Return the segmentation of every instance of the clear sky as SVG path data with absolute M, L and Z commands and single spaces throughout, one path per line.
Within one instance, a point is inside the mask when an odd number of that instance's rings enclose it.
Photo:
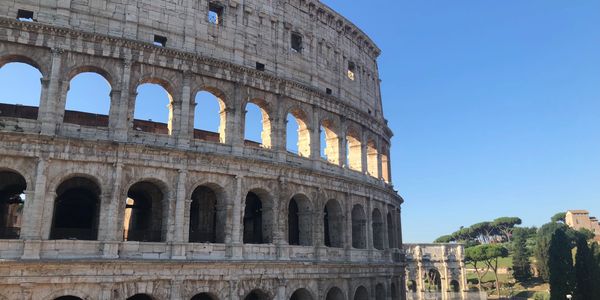
M 346 16 L 373 38 L 383 52 L 379 60 L 385 114 L 395 135 L 392 144 L 392 174 L 395 187 L 405 199 L 402 216 L 405 242 L 429 242 L 460 227 L 502 216 L 519 216 L 528 225 L 542 225 L 556 212 L 572 209 L 587 209 L 600 218 L 600 0 L 567 1 L 561 0 L 450 1 L 412 0 L 325 0 L 326 4 Z M 35 69 L 11 64 L 0 69 L 0 102 L 37 104 L 39 100 L 39 74 Z M 110 85 L 97 75 L 81 74 L 72 81 L 67 101 L 67 109 L 108 112 Z M 146 85 L 138 88 L 138 99 L 144 99 L 143 110 L 136 110 L 136 118 L 167 122 L 167 92 L 156 86 Z M 217 131 L 219 106 L 215 100 L 205 94 L 197 97 L 199 117 L 196 128 Z M 258 107 L 249 107 L 247 139 L 260 141 L 260 129 L 261 117 Z M 289 121 L 289 132 L 295 132 L 295 123 Z M 290 150 L 295 152 L 295 144 L 290 142 Z
M 327 5 L 343 14 L 370 35 L 383 52 L 379 60 L 385 114 L 395 135 L 392 144 L 393 179 L 395 187 L 405 200 L 402 213 L 405 242 L 430 242 L 437 237 L 473 223 L 507 215 L 521 217 L 526 225 L 542 225 L 556 212 L 572 209 L 587 209 L 600 216 L 600 1 L 528 0 L 484 1 L 378 0 L 360 1 L 324 0 Z

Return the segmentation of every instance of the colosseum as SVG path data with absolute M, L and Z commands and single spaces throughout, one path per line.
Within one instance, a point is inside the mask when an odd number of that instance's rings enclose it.
M 380 51 L 360 29 L 318 0 L 0 0 L 0 67 L 21 63 L 39 72 L 40 95 L 38 105 L 0 104 L 0 299 L 69 300 L 79 299 L 230 300 L 394 300 L 405 299 L 404 268 L 400 214 L 402 200 L 391 184 L 389 148 L 392 134 L 383 115 L 377 61 Z M 111 87 L 105 115 L 67 109 L 70 83 L 81 73 L 99 74 Z M 134 117 L 146 104 L 139 99 L 138 87 L 145 84 L 157 85 L 167 93 L 167 123 Z M 218 131 L 205 131 L 193 126 L 203 108 L 195 101 L 197 93 L 211 93 L 218 102 Z M 246 113 L 248 105 L 257 105 L 262 115 L 260 142 L 245 139 Z M 286 148 L 288 115 L 297 120 L 297 152 Z

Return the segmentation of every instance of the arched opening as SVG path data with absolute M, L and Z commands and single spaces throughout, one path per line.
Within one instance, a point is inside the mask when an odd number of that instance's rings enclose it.
M 290 300 L 313 300 L 313 298 L 310 292 L 307 290 L 303 288 L 297 290 L 291 295 Z
M 0 174 L 0 239 L 18 239 L 20 235 L 22 220 L 23 210 L 26 198 L 24 193 L 27 187 L 26 184 L 26 180 L 18 173 L 7 171 L 2 171 Z
M 294 109 L 287 116 L 286 122 L 287 124 L 286 133 L 286 137 L 287 151 L 291 152 L 303 157 L 310 157 L 310 131 L 307 125 L 306 120 L 306 116 L 304 112 L 298 109 Z
M 40 102 L 42 86 L 41 81 L 43 77 L 40 70 L 30 64 L 22 62 L 11 62 L 0 67 L 0 117 L 7 117 L 29 119 L 37 119 Z
M 271 148 L 271 120 L 267 109 L 267 105 L 265 101 L 257 99 L 254 99 L 246 104 L 245 125 L 244 129 L 245 145 L 250 146 L 259 146 L 265 148 Z
M 362 171 L 362 146 L 361 142 L 360 137 L 356 132 L 352 131 L 348 131 L 348 133 L 346 137 L 347 141 L 346 145 L 347 153 L 347 161 L 346 165 L 347 165 L 349 169 L 357 171 Z
M 359 286 L 356 290 L 354 296 L 354 300 L 369 300 L 369 295 L 367 289 L 363 286 Z
M 380 283 L 376 285 L 375 292 L 375 300 L 385 300 L 386 298 L 385 288 L 383 284 Z
M 450 284 L 450 288 L 451 292 L 457 293 L 460 292 L 460 285 L 458 281 L 456 280 L 451 280 Z
M 391 181 L 390 170 L 389 151 L 388 147 L 383 147 L 382 150 L 381 160 L 382 162 L 382 178 L 385 182 L 390 183 Z
M 396 232 L 394 228 L 395 228 L 392 216 L 390 212 L 388 212 L 387 215 L 387 228 L 388 238 L 389 248 L 397 248 L 395 241 L 395 234 Z
M 366 218 L 364 210 L 362 206 L 357 204 L 353 206 L 351 217 L 352 215 L 352 247 L 358 249 L 366 249 Z
M 392 282 L 390 286 L 391 294 L 391 296 L 392 300 L 400 300 L 398 296 L 399 295 L 396 284 Z
M 110 100 L 111 87 L 108 81 L 104 77 L 97 73 L 91 72 L 83 72 L 73 77 L 69 83 L 67 96 L 66 97 L 65 112 L 63 122 L 68 123 L 86 126 L 108 127 L 109 123 L 109 114 L 111 99 Z
M 441 286 L 441 276 L 438 270 L 434 269 L 430 269 L 427 273 L 427 275 L 425 279 L 425 289 L 430 292 L 440 292 L 442 287 Z
M 82 298 L 74 296 L 63 296 L 59 297 L 54 299 L 55 300 L 83 300 Z
M 218 195 L 212 188 L 205 186 L 200 186 L 193 191 L 190 210 L 189 241 L 193 243 L 224 243 L 225 237 L 225 229 L 226 213 L 223 209 L 219 209 L 220 203 Z
M 171 94 L 165 89 L 166 84 L 157 80 L 151 80 L 146 83 L 139 85 L 137 89 L 137 94 L 135 102 L 133 129 L 137 131 L 159 134 L 172 134 L 173 111 L 172 106 L 173 100 Z
M 194 124 L 194 138 L 207 141 L 225 143 L 226 113 L 226 107 L 224 102 L 220 97 L 216 96 L 217 93 L 212 93 L 208 91 L 201 91 L 196 94 L 195 101 Z
M 245 202 L 245 206 L 243 222 L 243 242 L 249 244 L 266 244 L 271 243 L 272 218 L 271 214 L 270 207 L 265 207 L 265 204 L 271 204 L 265 201 L 264 201 L 266 197 L 255 192 L 249 192 L 246 197 Z
M 101 192 L 100 188 L 96 183 L 89 179 L 81 177 L 75 177 L 65 181 L 59 185 L 56 191 L 57 196 L 55 200 L 53 218 L 50 236 L 50 240 L 62 239 L 93 240 L 97 239 L 100 204 L 100 198 Z
M 213 295 L 209 293 L 199 293 L 192 297 L 191 300 L 218 300 L 218 298 Z
M 367 170 L 369 175 L 376 178 L 379 178 L 378 163 L 378 154 L 377 147 L 375 141 L 371 140 L 370 139 L 367 143 Z
M 407 283 L 407 289 L 409 292 L 416 293 L 417 291 L 417 286 L 415 281 L 413 280 L 408 280 Z
M 337 134 L 334 129 L 333 122 L 327 120 L 322 121 L 320 131 L 321 129 L 321 157 L 325 159 L 330 163 L 337 165 L 341 164 L 340 163 L 339 155 L 340 151 L 339 146 L 339 138 Z
M 340 289 L 336 287 L 332 287 L 328 292 L 326 296 L 326 300 L 345 300 L 345 297 L 343 293 Z
M 268 294 L 258 289 L 256 289 L 252 291 L 243 299 L 246 300 L 269 300 L 270 296 L 269 298 Z
M 163 215 L 164 195 L 162 191 L 156 184 L 147 181 L 143 181 L 135 184 L 130 187 L 127 194 L 125 214 L 124 215 L 124 228 L 123 237 L 124 241 L 155 242 L 159 242 L 163 241 Z
M 328 247 L 343 248 L 343 232 L 344 234 L 343 225 L 343 216 L 341 207 L 339 203 L 335 200 L 329 200 L 324 208 L 324 245 Z
M 132 296 L 128 298 L 126 299 L 128 300 L 152 300 L 154 299 L 150 296 L 146 294 L 137 294 Z
M 298 195 L 293 197 L 288 204 L 288 243 L 291 245 L 295 245 L 308 246 L 312 245 L 312 219 L 311 221 L 312 211 L 310 202 L 306 197 Z
M 384 249 L 384 228 L 383 219 L 379 209 L 378 210 L 377 208 L 373 210 L 372 215 L 372 228 L 373 246 L 375 249 L 382 250 Z

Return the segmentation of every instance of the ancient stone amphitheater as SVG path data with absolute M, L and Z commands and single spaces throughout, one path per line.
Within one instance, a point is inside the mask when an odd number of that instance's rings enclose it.
M 317 0 L 43 0 L 0 0 L 0 67 L 20 62 L 39 70 L 42 88 L 38 106 L 0 104 L 0 299 L 70 300 L 76 299 L 317 300 L 396 300 L 404 298 L 404 259 L 401 251 L 400 198 L 391 186 L 389 154 L 391 134 L 383 115 L 376 60 L 380 51 L 361 30 Z M 103 115 L 65 109 L 71 79 L 84 72 L 100 74 L 111 86 L 109 112 Z M 137 99 L 137 86 L 148 83 L 157 84 L 169 94 L 168 124 L 134 118 L 136 110 L 145 105 Z M 220 103 L 219 131 L 209 132 L 194 128 L 197 106 L 195 95 L 203 91 L 212 93 Z M 259 106 L 262 114 L 261 142 L 245 141 L 246 107 L 251 104 Z M 298 122 L 297 154 L 286 150 L 286 116 L 291 114 Z

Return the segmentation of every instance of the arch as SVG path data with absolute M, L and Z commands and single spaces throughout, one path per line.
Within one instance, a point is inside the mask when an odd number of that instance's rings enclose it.
M 0 90 L 3 94 L 0 94 L 0 117 L 8 117 L 28 119 L 38 119 L 38 115 L 42 92 L 42 73 L 33 61 L 27 58 L 18 56 L 6 57 L 0 61 Z
M 203 185 L 197 187 L 192 194 L 192 201 L 190 207 L 189 238 L 189 242 L 196 243 L 203 243 L 207 242 L 214 243 L 224 243 L 225 239 L 225 224 L 227 216 L 224 203 L 222 190 L 216 188 L 213 186 Z
M 147 294 L 136 294 L 132 296 L 127 298 L 126 300 L 153 300 L 155 299 L 151 296 Z
M 246 141 L 245 145 L 253 145 L 257 144 L 264 148 L 272 148 L 271 131 L 271 120 L 268 103 L 264 100 L 255 98 L 248 101 L 245 105 L 245 113 L 244 117 L 245 121 L 244 132 L 244 137 Z M 260 129 L 260 139 L 256 132 L 259 127 Z M 262 121 L 259 122 L 259 117 Z
M 378 283 L 375 288 L 375 300 L 386 300 L 386 294 L 384 285 L 382 283 Z
M 391 172 L 390 168 L 391 168 L 390 164 L 389 155 L 389 148 L 388 146 L 384 146 L 382 147 L 381 156 L 382 172 L 381 176 L 383 180 L 387 183 L 391 183 Z
M 149 180 L 139 181 L 128 188 L 123 224 L 124 228 L 123 233 L 123 239 L 127 241 L 152 242 L 160 242 L 164 240 L 165 222 L 164 222 L 166 210 L 166 199 L 164 189 L 159 186 L 161 185 Z
M 384 228 L 383 219 L 379 209 L 375 208 L 372 213 L 372 228 L 373 246 L 375 249 L 382 250 L 384 249 Z
M 259 289 L 254 289 L 244 297 L 244 300 L 269 300 L 270 298 L 270 296 L 265 292 Z
M 391 298 L 393 300 L 400 300 L 398 296 L 399 296 L 398 289 L 397 291 L 397 286 L 393 281 L 390 286 L 390 290 Z
M 328 247 L 342 248 L 343 246 L 344 226 L 342 208 L 338 201 L 332 199 L 328 201 L 324 208 L 324 223 L 323 221 L 324 229 L 324 245 Z
M 414 293 L 418 292 L 417 291 L 417 285 L 415 281 L 416 280 L 408 280 L 407 283 L 407 291 Z
M 11 171 L 0 171 L 0 239 L 18 239 L 20 235 L 23 211 L 26 199 L 25 194 L 27 187 L 26 179 L 19 173 Z
M 351 213 L 352 221 L 352 247 L 358 249 L 366 249 L 366 218 L 365 213 L 363 208 L 360 204 L 356 204 L 353 208 Z
M 219 300 L 218 297 L 211 293 L 210 293 L 205 292 L 194 295 L 191 299 L 192 300 Z
M 249 244 L 267 244 L 272 242 L 272 237 L 273 215 L 271 209 L 271 205 L 270 198 L 266 192 L 262 190 L 253 190 L 248 192 L 245 201 L 245 206 L 243 222 L 243 242 Z
M 298 289 L 291 295 L 290 300 L 313 300 L 313 296 L 312 295 L 307 289 L 301 288 L 299 289 Z
M 206 88 L 197 92 L 195 97 L 194 120 L 194 138 L 207 141 L 225 143 L 226 139 L 226 132 L 227 114 L 225 101 L 222 100 L 224 93 L 214 88 Z
M 440 292 L 442 288 L 441 281 L 441 275 L 440 273 L 437 269 L 433 268 L 427 272 L 427 275 L 424 282 L 425 282 L 425 289 L 430 292 Z
M 50 240 L 63 239 L 92 240 L 97 240 L 98 230 L 99 214 L 101 202 L 101 190 L 97 182 L 89 178 L 81 176 L 76 176 L 65 180 L 56 188 L 56 198 L 54 204 L 54 210 L 50 236 Z
M 336 132 L 335 127 L 333 122 L 327 119 L 326 119 L 321 122 L 320 132 L 321 130 L 321 157 L 325 158 L 328 162 L 339 166 L 340 160 L 339 156 L 340 150 L 339 143 L 339 137 Z
M 337 287 L 332 287 L 327 293 L 325 299 L 326 300 L 345 300 L 345 298 L 344 294 L 341 289 L 340 289 Z
M 112 89 L 107 72 L 95 67 L 83 67 L 75 70 L 72 76 L 69 77 L 70 80 L 67 86 L 68 91 L 66 97 L 65 102 L 63 122 L 87 126 L 108 127 L 109 123 L 109 114 L 111 102 L 111 91 Z
M 456 280 L 451 280 L 449 284 L 450 288 L 450 291 L 456 293 L 460 292 L 460 285 L 458 281 Z
M 308 126 L 308 119 L 303 111 L 299 108 L 291 108 L 287 115 L 286 122 L 286 138 L 287 150 L 297 154 L 302 157 L 310 157 L 311 153 L 311 149 L 310 130 Z
M 377 145 L 373 139 L 369 139 L 367 142 L 367 171 L 370 176 L 377 178 L 379 178 L 378 157 Z
M 167 81 L 155 78 L 149 78 L 141 81 L 137 88 L 133 116 L 133 130 L 158 134 L 172 134 L 173 124 L 173 100 L 170 85 Z M 159 109 L 162 105 L 166 109 Z
M 312 245 L 312 206 L 310 201 L 305 195 L 296 195 L 289 200 L 288 207 L 288 215 L 287 219 L 288 235 L 288 241 L 289 245 L 295 245 L 308 246 Z
M 75 296 L 68 295 L 66 296 L 61 296 L 57 298 L 54 298 L 54 300 L 83 300 L 82 298 Z
M 389 248 L 397 248 L 395 241 L 395 235 L 396 231 L 395 230 L 395 226 L 393 220 L 392 215 L 389 211 L 386 218 L 387 224 L 388 244 Z
M 346 151 L 347 149 L 346 165 L 349 169 L 357 171 L 362 171 L 362 144 L 361 140 L 360 135 L 357 130 L 353 129 L 354 128 L 349 128 L 346 135 Z
M 369 300 L 369 294 L 367 289 L 363 286 L 359 286 L 356 290 L 354 294 L 354 300 Z

